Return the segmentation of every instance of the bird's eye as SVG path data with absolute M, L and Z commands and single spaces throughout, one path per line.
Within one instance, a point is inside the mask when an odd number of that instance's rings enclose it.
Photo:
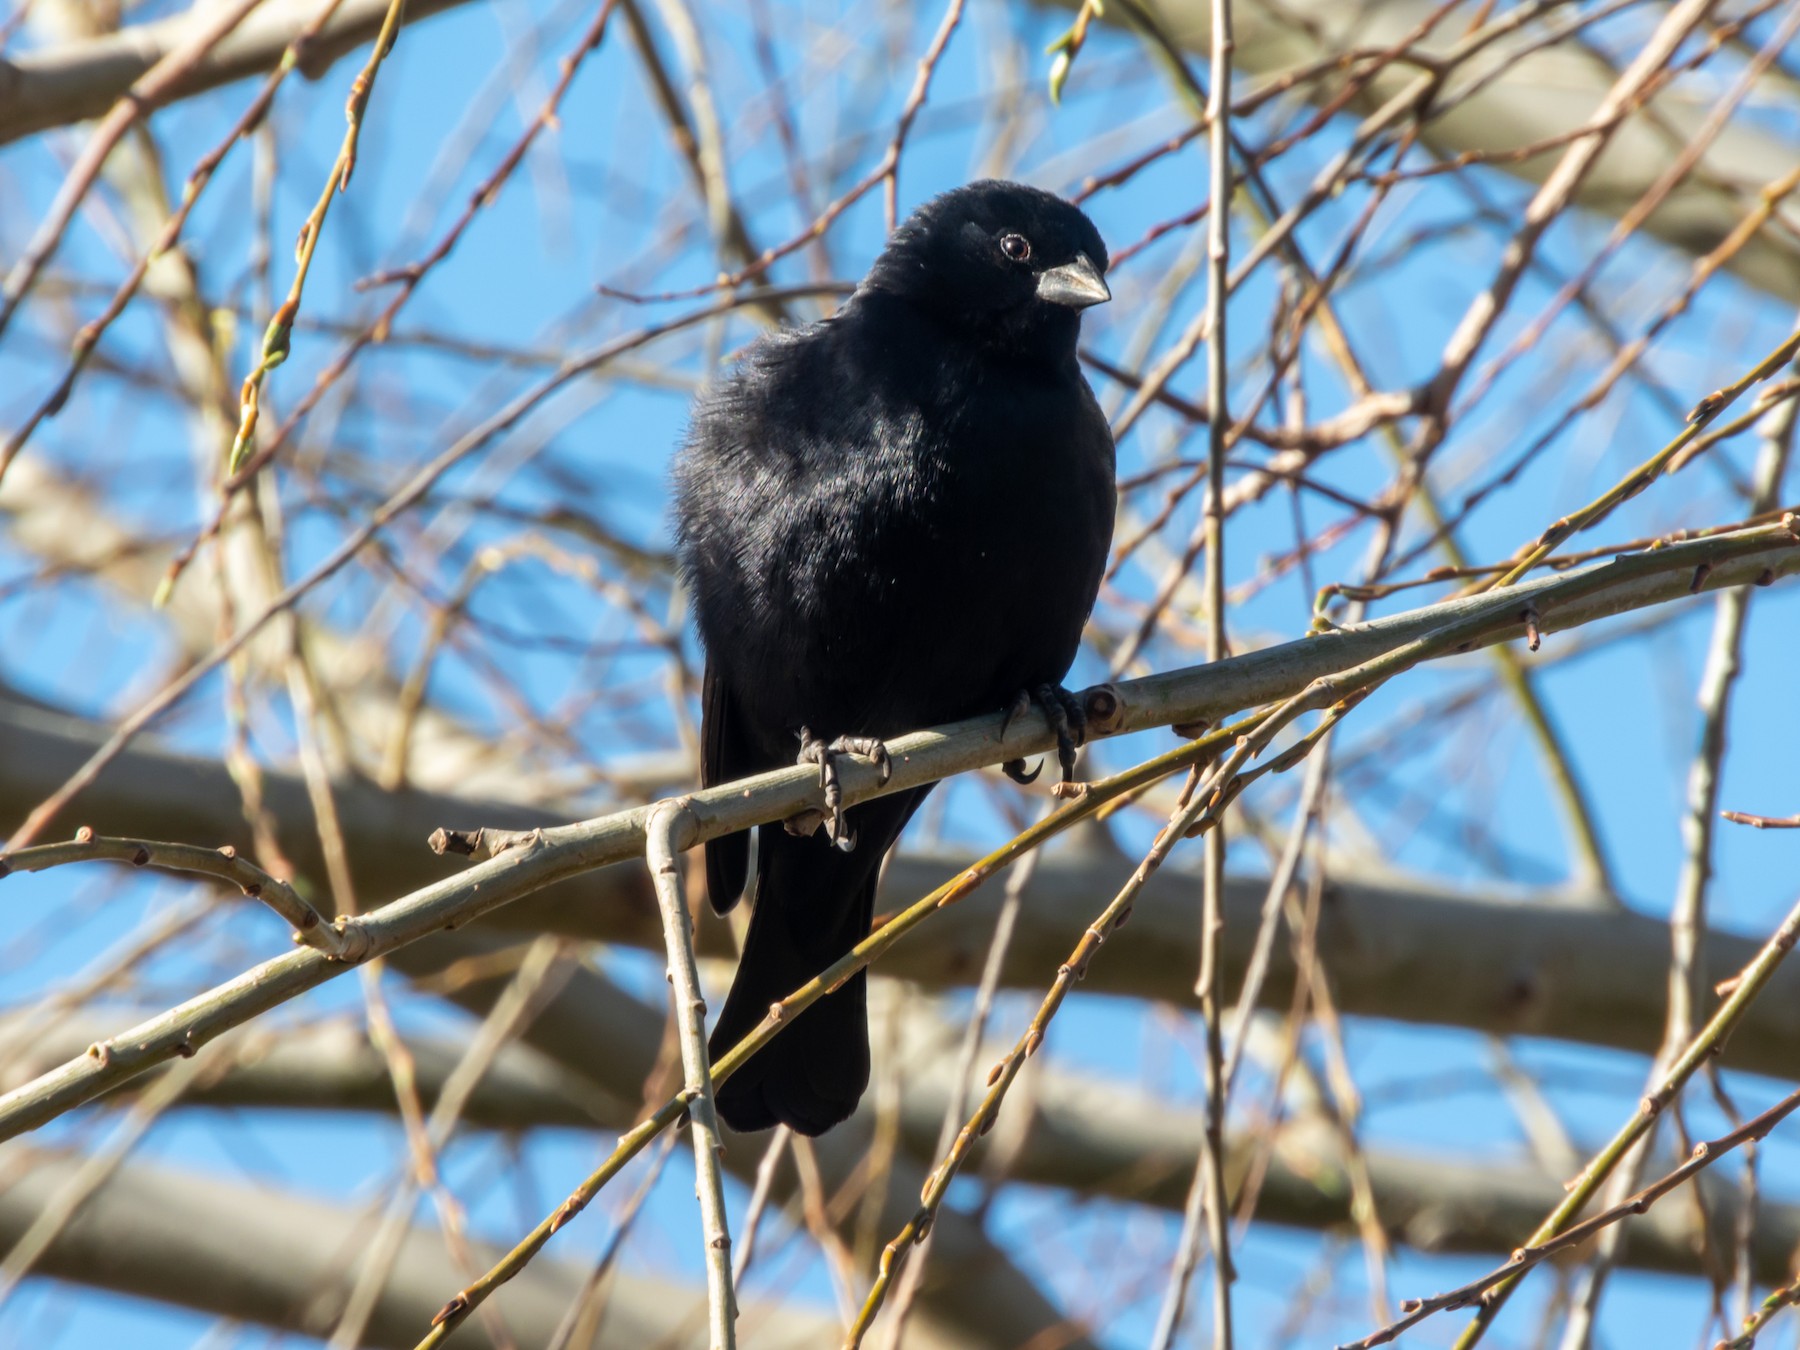
M 1025 237 L 1017 233 L 1008 233 L 1001 238 L 1000 246 L 1005 256 L 1016 262 L 1028 261 L 1031 255 L 1031 245 Z

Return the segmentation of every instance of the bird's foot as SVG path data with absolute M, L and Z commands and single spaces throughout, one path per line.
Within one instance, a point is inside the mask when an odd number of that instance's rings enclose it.
M 1002 737 L 1013 720 L 1028 711 L 1034 702 L 1041 707 L 1056 738 L 1063 785 L 1069 784 L 1073 779 L 1077 750 L 1086 740 L 1087 716 L 1084 700 L 1062 686 L 1047 684 L 1019 691 L 1006 710 L 1001 729 Z M 1024 759 L 1004 762 L 1001 769 L 1016 782 L 1027 785 L 1035 781 L 1041 771 L 1041 765 L 1027 772 Z
M 891 760 L 884 742 L 875 737 L 841 736 L 827 743 L 803 726 L 801 730 L 801 747 L 797 763 L 818 765 L 825 804 L 824 820 L 828 837 L 834 846 L 845 852 L 854 850 L 855 839 L 846 826 L 836 759 L 842 754 L 857 754 L 873 762 L 884 785 L 890 777 L 892 770 Z

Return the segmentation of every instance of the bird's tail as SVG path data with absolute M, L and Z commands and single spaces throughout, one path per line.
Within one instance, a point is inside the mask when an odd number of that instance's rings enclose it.
M 832 846 L 822 831 L 804 839 L 788 834 L 780 823 L 760 827 L 754 907 L 739 968 L 708 1045 L 713 1059 L 725 1053 L 766 1017 L 770 1008 L 844 955 L 869 932 L 881 860 L 928 788 L 878 798 L 847 811 L 847 822 L 856 835 L 856 847 L 848 854 Z M 718 1113 L 731 1128 L 742 1133 L 786 1124 L 804 1135 L 817 1136 L 851 1115 L 867 1086 L 870 1072 L 865 972 L 859 972 L 797 1016 L 717 1089 Z

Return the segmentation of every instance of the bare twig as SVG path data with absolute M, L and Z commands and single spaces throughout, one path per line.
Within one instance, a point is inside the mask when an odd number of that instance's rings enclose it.
M 1604 520 L 1617 505 L 1649 487 L 1706 427 L 1753 385 L 1771 377 L 1800 353 L 1800 331 L 1796 331 L 1743 376 L 1701 399 L 1690 414 L 1687 426 L 1673 439 L 1597 499 L 1550 525 L 1534 543 L 1521 550 L 1509 570 L 1487 585 L 1507 585 L 1528 573 L 1570 536 Z
M 1230 1288 L 1236 1276 L 1230 1250 L 1230 1216 L 1224 1169 L 1224 1125 L 1227 1106 L 1227 1075 L 1225 1065 L 1222 943 L 1226 834 L 1222 821 L 1215 823 L 1204 843 L 1200 960 L 1195 989 L 1204 1026 L 1207 1124 L 1190 1199 L 1151 1344 L 1155 1350 L 1169 1350 L 1182 1324 L 1188 1286 L 1197 1260 L 1200 1223 L 1204 1216 L 1213 1257 L 1213 1344 L 1216 1350 L 1232 1350 L 1234 1339 Z M 1207 491 L 1201 520 L 1205 555 L 1206 653 L 1215 662 L 1227 655 L 1224 517 L 1225 464 L 1231 420 L 1228 408 L 1227 298 L 1230 287 L 1230 226 L 1233 183 L 1230 117 L 1233 43 L 1231 0 L 1213 0 L 1211 11 L 1209 97 L 1205 115 L 1209 130 L 1209 212 L 1207 216 L 1207 302 L 1206 315 L 1208 426 Z
M 25 296 L 61 242 L 72 219 L 115 146 L 144 115 L 159 104 L 262 0 L 234 0 L 207 10 L 204 19 L 123 95 L 93 132 L 67 176 L 49 212 L 23 254 L 11 267 L 0 287 L 0 335 L 4 332 Z
M 1800 1091 L 1796 1091 L 1762 1114 L 1721 1138 L 1697 1144 L 1690 1159 L 1632 1197 L 1550 1237 L 1535 1237 L 1532 1243 L 1514 1252 L 1507 1264 L 1455 1290 L 1423 1299 L 1409 1300 L 1402 1319 L 1364 1338 L 1340 1346 L 1337 1350 L 1368 1350 L 1396 1339 L 1400 1333 L 1439 1311 L 1464 1307 L 1481 1301 L 1488 1292 L 1513 1282 L 1545 1259 L 1582 1243 L 1614 1224 L 1647 1211 L 1655 1202 L 1740 1145 L 1762 1139 L 1783 1119 L 1800 1107 Z
M 678 852 L 692 845 L 695 821 L 681 802 L 662 802 L 652 809 L 646 824 L 646 853 L 664 929 L 686 1087 L 684 1091 L 693 1138 L 708 1285 L 710 1350 L 734 1350 L 737 1311 L 731 1264 L 730 1241 L 719 1158 L 723 1150 L 713 1094 L 704 1023 L 705 1006 L 699 983 L 689 912 L 683 898 Z
M 279 86 L 296 67 L 305 45 L 316 37 L 345 0 L 320 0 L 317 11 L 288 45 L 272 73 L 225 137 L 195 165 L 184 183 L 180 205 L 167 219 L 152 245 L 141 251 L 130 273 L 113 294 L 101 314 L 81 326 L 72 343 L 69 363 L 61 378 L 0 448 L 0 472 L 2 476 L 41 422 L 59 411 L 67 402 L 83 369 L 87 366 L 107 328 L 121 315 L 141 287 L 154 261 L 174 248 L 190 215 L 230 150 L 264 122 Z
M 1752 588 L 1723 591 L 1716 602 L 1714 624 L 1698 698 L 1702 719 L 1699 741 L 1689 767 L 1686 809 L 1681 822 L 1685 854 L 1670 915 L 1671 957 L 1668 978 L 1668 1006 L 1663 1043 L 1650 1073 L 1651 1088 L 1692 1036 L 1705 992 L 1703 940 L 1706 932 L 1709 884 L 1715 871 L 1713 828 L 1733 693 L 1740 670 Z M 1603 1234 L 1565 1326 L 1560 1350 L 1588 1350 L 1611 1263 L 1617 1258 L 1623 1231 L 1616 1227 Z M 1793 443 L 1796 405 L 1791 400 L 1770 411 L 1758 456 L 1751 509 L 1764 511 L 1776 505 Z M 1615 1206 L 1638 1187 L 1655 1135 L 1646 1136 L 1609 1184 L 1607 1203 Z M 1800 7 L 1790 16 L 1800 23 Z
M 1757 829 L 1800 829 L 1800 815 L 1781 818 L 1727 810 L 1720 813 L 1723 818 L 1734 823 L 1747 825 Z
M 243 858 L 230 845 L 217 849 L 140 839 L 98 836 L 84 826 L 72 841 L 0 853 L 0 878 L 10 872 L 34 872 L 65 864 L 90 861 L 106 861 L 210 877 L 239 888 L 244 895 L 259 899 L 294 928 L 294 939 L 336 959 L 353 959 L 354 942 L 341 926 L 327 923 L 315 908 L 290 886 Z
M 946 1101 L 932 1157 L 942 1157 L 952 1146 L 960 1122 L 966 1113 L 968 1092 L 1007 952 L 1010 946 L 1024 894 L 1043 854 L 1035 851 L 1018 862 L 1008 879 L 969 1017 L 957 1053 L 952 1078 L 953 1089 Z M 914 1258 L 907 1264 L 893 1300 L 884 1346 L 888 1350 L 901 1350 L 911 1308 L 923 1280 L 930 1254 L 931 1235 L 928 1231 L 920 1241 Z
M 1566 1231 L 1578 1231 L 1586 1225 L 1568 1226 L 1630 1150 L 1648 1131 L 1696 1070 L 1718 1053 L 1730 1031 L 1800 935 L 1800 906 L 1795 906 L 1758 955 L 1735 980 L 1718 1009 L 1672 1064 L 1667 1075 L 1642 1101 L 1639 1109 L 1569 1187 L 1568 1198 L 1534 1231 L 1528 1246 L 1544 1245 Z M 1458 1340 L 1458 1350 L 1478 1341 L 1524 1273 L 1502 1272 L 1486 1286 L 1477 1315 Z M 1760 1136 L 1740 1131 L 1731 1137 L 1739 1142 Z
M 296 270 L 288 294 L 275 311 L 264 334 L 259 358 L 244 380 L 240 395 L 239 423 L 227 460 L 227 472 L 237 474 L 250 454 L 260 413 L 261 390 L 269 372 L 288 358 L 293 329 L 316 248 L 333 200 L 347 189 L 356 165 L 365 114 L 380 70 L 398 35 L 407 0 L 391 0 L 369 57 L 353 83 L 345 109 L 347 128 L 338 152 L 312 209 L 302 224 L 296 248 Z

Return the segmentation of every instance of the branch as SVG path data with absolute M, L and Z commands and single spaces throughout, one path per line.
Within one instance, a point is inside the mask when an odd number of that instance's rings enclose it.
M 215 1079 L 198 1081 L 181 1100 L 192 1106 L 392 1113 L 398 1108 L 386 1062 L 361 1031 L 345 1023 L 325 1022 L 277 1029 L 245 1027 L 220 1038 L 219 1047 L 232 1061 L 230 1070 Z M 464 1104 L 460 1117 L 471 1126 L 502 1131 L 546 1127 L 610 1127 L 636 1110 L 636 1101 L 618 1101 L 531 1048 L 511 1043 L 502 1049 Z M 105 1035 L 112 1018 L 82 1009 L 33 1034 L 29 1048 L 7 1068 L 8 1080 L 18 1081 L 43 1067 L 76 1054 Z M 404 1044 L 414 1061 L 418 1094 L 427 1109 L 434 1105 L 467 1046 L 448 1039 L 407 1037 Z
M 1334 866 L 1320 938 L 1326 966 L 1346 1013 L 1541 1036 L 1648 1053 L 1655 1048 L 1667 951 L 1667 925 L 1646 915 L 1581 908 L 1556 895 L 1534 901 L 1512 892 L 1494 896 Z M 222 766 L 159 749 L 150 741 L 129 750 L 81 800 L 83 813 L 144 837 L 247 837 L 234 788 Z M 360 891 L 392 895 L 418 874 L 408 847 L 445 819 L 507 821 L 523 831 L 551 817 L 508 805 L 381 789 L 356 780 L 340 784 L 347 846 Z M 654 948 L 662 941 L 643 868 L 622 864 L 543 891 L 494 915 L 500 926 Z M 1191 918 L 1185 906 L 1190 880 L 1154 878 L 1133 922 L 1111 939 L 1117 959 L 1095 965 L 1084 990 L 1182 1002 L 1191 996 Z M 1050 854 L 1032 885 L 1032 901 L 1000 976 L 1007 988 L 1037 987 L 1091 916 L 1094 892 L 1117 885 L 1117 869 L 1107 861 Z M 107 734 L 98 725 L 0 701 L 0 813 L 21 814 Z M 936 988 L 966 983 L 978 973 L 991 936 L 993 905 L 981 893 L 935 918 L 930 944 L 901 942 L 884 960 L 882 970 Z M 1776 994 L 1758 1004 L 1733 1039 L 1733 1060 L 1754 1071 L 1781 1076 L 1792 1073 L 1791 1047 L 1800 1032 L 1800 980 L 1782 974 Z M 282 846 L 304 874 L 323 867 L 305 820 L 304 788 L 295 776 L 269 772 L 265 786 L 271 810 L 284 828 Z M 1227 882 L 1226 978 L 1241 983 L 1265 881 L 1246 877 Z M 901 853 L 890 866 L 887 895 L 922 894 L 969 864 L 966 855 Z M 1707 936 L 1706 982 L 1716 984 L 1747 962 L 1755 944 L 1715 929 Z M 1259 1004 L 1281 1008 L 1292 995 L 1293 967 L 1280 955 Z M 733 951 L 724 925 L 708 920 L 698 934 L 701 951 L 721 956 Z M 1608 952 L 1607 962 L 1582 964 L 1578 953 Z
M 98 1190 L 43 1254 L 37 1268 L 45 1275 L 315 1337 L 327 1330 L 349 1284 L 344 1258 L 368 1236 L 361 1216 L 266 1186 L 233 1186 L 202 1175 L 136 1162 L 126 1164 Z M 444 1271 L 451 1264 L 440 1233 L 412 1228 L 367 1327 L 364 1344 L 406 1350 L 441 1298 Z M 705 1314 L 701 1292 L 636 1274 L 613 1285 L 605 1323 L 609 1344 L 644 1345 L 684 1343 Z M 548 1345 L 566 1309 L 581 1290 L 585 1272 L 578 1263 L 540 1262 L 508 1288 L 502 1302 L 507 1324 L 519 1345 Z M 10 1246 L 80 1164 L 78 1160 L 35 1148 L 15 1147 L 0 1152 L 11 1185 L 0 1195 L 0 1246 Z M 832 1343 L 836 1319 L 764 1305 L 745 1308 L 744 1321 L 756 1344 L 797 1350 Z M 921 1340 L 941 1350 L 966 1350 L 970 1342 L 926 1328 Z M 475 1330 L 456 1345 L 486 1345 L 484 1331 Z
M 1175 724 L 1211 723 L 1236 710 L 1307 695 L 1341 699 L 1354 691 L 1328 684 L 1335 675 L 1384 663 L 1381 679 L 1399 673 L 1395 660 L 1427 636 L 1455 626 L 1463 651 L 1520 636 L 1530 614 L 1540 631 L 1551 632 L 1707 588 L 1767 581 L 1800 569 L 1800 538 L 1790 513 L 1779 523 L 1667 546 L 1566 575 L 1451 600 L 1400 615 L 1320 634 L 1224 661 L 1090 691 L 1091 733 L 1102 736 Z M 160 1062 L 192 1053 L 208 1041 L 351 968 L 309 950 L 278 957 L 106 1042 L 97 1043 L 88 1054 L 0 1098 L 0 1140 L 31 1130 Z M 528 842 L 457 876 L 413 892 L 345 926 L 365 938 L 364 960 L 388 954 L 435 932 L 473 922 L 536 890 L 644 852 L 648 808 L 639 807 L 574 825 L 537 831 Z M 845 804 L 930 783 L 956 773 L 1048 751 L 1054 741 L 1047 727 L 1019 718 L 1008 729 L 998 713 L 891 740 L 892 773 L 883 785 L 874 766 L 852 764 L 842 778 Z M 690 798 L 695 844 L 822 806 L 816 773 L 798 766 L 698 792 Z
M 1618 76 L 1579 42 L 1564 41 L 1526 52 L 1546 31 L 1540 23 L 1509 34 L 1458 69 L 1444 73 L 1419 126 L 1419 141 L 1447 160 L 1466 155 L 1529 182 L 1543 184 L 1560 160 L 1554 150 L 1524 158 L 1507 153 L 1523 145 L 1559 146 L 1570 129 L 1589 125 Z M 1442 12 L 1434 0 L 1386 0 L 1350 8 L 1324 0 L 1243 0 L 1234 7 L 1234 60 L 1240 68 L 1277 79 L 1285 72 L 1391 48 Z M 1666 244 L 1702 257 L 1726 239 L 1755 203 L 1757 189 L 1800 155 L 1794 144 L 1739 121 L 1725 127 L 1691 173 L 1648 216 L 1643 228 Z M 1574 193 L 1576 205 L 1617 219 L 1633 208 L 1700 129 L 1708 109 L 1696 101 L 1665 89 L 1619 127 L 1608 151 Z M 1423 62 L 1390 61 L 1352 90 L 1335 81 L 1304 80 L 1295 91 L 1321 105 L 1371 113 L 1419 78 L 1420 66 L 1440 58 L 1467 38 L 1467 26 L 1453 21 L 1439 24 L 1409 49 Z M 1765 229 L 1730 258 L 1726 265 L 1751 285 L 1791 302 L 1800 302 L 1800 255 L 1791 233 Z M 1155 8 L 1173 40 L 1190 52 L 1205 53 L 1210 43 L 1211 0 L 1160 0 Z M 1792 98 L 1776 76 L 1757 82 L 1777 102 Z M 1123 5 L 1104 10 L 1108 22 L 1130 22 Z
M 1069 1072 L 1050 1063 L 1014 1107 L 1021 1115 L 1007 1148 L 1006 1175 L 1012 1181 L 1179 1212 L 1183 1204 L 1205 1115 L 1122 1083 Z M 626 1126 L 640 1108 L 623 1094 L 660 1049 L 661 1015 L 585 971 L 582 985 L 553 1005 L 548 1019 L 527 1033 L 535 1047 L 507 1046 L 464 1109 L 468 1123 L 491 1129 Z M 1534 1168 L 1370 1150 L 1365 1156 L 1382 1222 L 1391 1239 L 1427 1254 L 1507 1252 L 1563 1195 L 1561 1181 Z M 394 1112 L 393 1090 L 380 1055 L 347 1027 L 325 1024 L 269 1034 L 250 1027 L 226 1037 L 236 1065 L 216 1082 L 198 1082 L 182 1097 L 183 1106 Z M 1255 1215 L 1260 1220 L 1314 1231 L 1351 1223 L 1353 1195 L 1341 1146 L 1333 1133 L 1300 1121 L 1281 1130 Z M 952 1094 L 954 1072 L 943 1045 L 946 1022 L 930 1009 L 904 1019 L 896 1046 L 903 1073 L 898 1125 L 904 1153 L 922 1162 L 936 1156 L 939 1119 Z M 1632 1268 L 1690 1275 L 1703 1274 L 1690 1214 L 1659 1210 L 1626 1228 L 1622 1262 Z M 1800 1242 L 1800 1205 L 1761 1204 L 1750 1252 L 1752 1275 L 1761 1284 L 1787 1280 L 1790 1254 Z M 106 1028 L 101 1016 L 83 1012 L 37 1039 L 21 1071 L 77 1052 Z M 462 1047 L 447 1040 L 408 1039 L 423 1100 L 434 1101 Z M 1732 1186 L 1701 1186 L 1710 1224 L 1730 1226 L 1742 1201 Z M 1243 1134 L 1226 1145 L 1227 1175 L 1238 1178 L 1266 1139 Z M 759 1160 L 750 1140 L 733 1138 L 726 1165 L 747 1181 Z M 985 1043 L 977 1062 L 995 1061 L 1005 1049 Z M 614 1062 L 599 1065 L 592 1046 L 604 1042 Z M 872 1129 L 867 1110 L 845 1130 Z M 955 1210 L 940 1213 L 939 1226 L 961 1221 Z
M 99 860 L 204 876 L 239 888 L 244 895 L 259 899 L 294 928 L 294 939 L 337 959 L 351 959 L 352 953 L 340 930 L 324 922 L 317 911 L 289 885 L 240 857 L 232 845 L 213 848 L 124 837 L 99 837 L 84 826 L 69 843 L 36 846 L 11 853 L 0 852 L 0 878 L 12 872 L 35 872 L 70 863 Z
M 1751 814 L 1732 810 L 1727 810 L 1720 813 L 1725 820 L 1749 826 L 1756 829 L 1800 829 L 1800 815 L 1782 818 Z
M 955 1327 L 957 1344 L 967 1347 L 1013 1347 L 1037 1338 L 1068 1350 L 1095 1350 L 1081 1326 L 1058 1309 L 988 1236 L 979 1217 L 951 1210 L 940 1216 L 936 1238 L 941 1259 L 920 1290 L 921 1312 L 940 1326 Z M 608 1124 L 624 1131 L 641 1116 L 646 1081 L 660 1080 L 666 1014 L 625 993 L 595 970 L 582 967 L 521 1034 L 521 1039 L 557 1062 L 567 1073 L 593 1086 L 595 1099 L 627 1103 Z M 874 1133 L 872 1101 L 859 1114 L 812 1145 L 822 1184 L 832 1191 L 863 1196 L 879 1227 L 897 1226 L 914 1211 L 924 1179 L 924 1168 L 901 1156 L 881 1179 L 870 1179 L 867 1169 Z M 477 933 L 456 933 L 401 950 L 392 961 L 417 980 L 448 966 L 493 954 L 495 938 Z M 725 1168 L 749 1183 L 767 1145 L 765 1136 L 741 1137 L 726 1130 Z M 457 981 L 449 997 L 471 1012 L 483 1013 L 507 982 L 504 973 L 495 973 L 477 981 Z M 772 1186 L 776 1198 L 787 1198 L 799 1184 L 792 1171 L 784 1169 Z M 841 1233 L 850 1238 L 859 1220 L 854 1210 L 839 1221 Z M 744 1326 L 745 1343 L 761 1346 L 753 1326 Z M 451 1290 L 440 1287 L 439 1301 Z M 630 869 L 641 879 L 643 867 Z
M 1587 1241 L 1612 1225 L 1648 1211 L 1655 1202 L 1742 1143 L 1763 1140 L 1775 1125 L 1800 1106 L 1800 1092 L 1796 1092 L 1746 1124 L 1718 1139 L 1697 1144 L 1687 1162 L 1625 1200 L 1550 1237 L 1516 1250 L 1504 1266 L 1447 1293 L 1410 1301 L 1402 1307 L 1406 1316 L 1358 1341 L 1341 1346 L 1338 1350 L 1365 1350 L 1394 1341 L 1402 1332 L 1436 1312 L 1470 1306 L 1501 1284 L 1516 1279 L 1551 1256 Z
M 680 802 L 663 802 L 653 809 L 647 824 L 647 857 L 661 916 L 681 1056 L 695 1160 L 707 1276 L 709 1350 L 735 1350 L 737 1305 L 732 1276 L 729 1231 L 720 1165 L 721 1125 L 716 1111 L 705 1030 L 706 1006 L 701 992 L 689 910 L 684 897 L 678 853 L 688 847 L 693 821 Z
M 506 1048 L 464 1109 L 469 1121 L 507 1130 L 542 1124 L 628 1129 L 641 1111 L 644 1084 L 657 1070 L 667 1014 L 627 994 L 592 969 L 581 968 L 520 1033 L 523 1043 Z M 242 1066 L 218 1084 L 199 1083 L 191 1100 L 197 1104 L 395 1111 L 397 1105 L 382 1057 L 348 1027 L 329 1024 L 291 1029 L 242 1028 L 225 1038 Z M 952 1211 L 940 1219 L 938 1240 L 945 1259 L 921 1293 L 921 1312 L 937 1329 L 934 1338 L 968 1350 L 1013 1346 L 1039 1333 L 1066 1350 L 1094 1350 L 1089 1342 L 968 1216 Z M 511 965 L 494 962 L 496 939 L 476 933 L 453 933 L 401 950 L 392 962 L 428 991 L 441 992 L 474 1015 L 483 1015 L 510 981 Z M 866 1113 L 815 1145 L 823 1182 L 832 1190 L 863 1189 L 872 1126 Z M 79 1051 L 118 1019 L 83 1012 L 46 1031 L 15 1070 L 22 1075 Z M 411 1041 L 421 1097 L 433 1102 L 463 1051 L 459 1043 Z M 884 1183 L 881 1223 L 899 1223 L 915 1204 L 924 1171 L 902 1157 Z M 725 1168 L 748 1183 L 759 1160 L 763 1138 L 726 1134 Z M 401 1340 L 409 1348 L 451 1291 L 441 1263 L 427 1304 Z M 748 1344 L 762 1345 L 755 1314 L 747 1310 L 740 1323 Z M 784 1172 L 774 1189 L 778 1203 L 794 1189 L 792 1172 Z
M 10 267 L 0 288 L 0 334 L 4 332 L 19 305 L 59 245 L 68 226 L 115 146 L 141 118 L 165 101 L 261 0 L 232 0 L 229 5 L 211 7 L 151 69 L 124 94 L 95 129 L 68 174 L 45 219 L 40 224 L 24 254 Z
M 0 145 L 49 128 L 101 116 L 140 78 L 188 40 L 196 27 L 207 22 L 209 6 L 197 3 L 186 13 L 101 36 L 0 60 Z M 264 4 L 158 96 L 163 105 L 272 68 L 317 10 L 318 0 L 265 0 Z M 298 67 L 310 80 L 320 78 L 337 60 L 374 38 L 388 9 L 386 0 L 345 0 L 334 17 L 306 47 Z M 460 5 L 466 0 L 409 0 L 404 18 L 408 24 Z
M 1580 51 L 1554 45 L 1513 60 L 1510 55 L 1539 35 L 1523 31 L 1472 65 L 1435 100 L 1445 110 L 1423 122 L 1421 140 L 1442 156 L 1489 160 L 1502 172 L 1540 183 L 1556 160 L 1551 153 L 1522 158 L 1508 152 L 1537 143 L 1558 144 L 1569 128 L 1586 124 L 1612 82 L 1608 71 Z M 0 60 L 0 143 L 103 114 L 132 84 L 178 45 L 197 17 L 191 12 L 96 38 Z M 1237 7 L 1234 60 L 1243 69 L 1278 79 L 1298 68 L 1328 66 L 1345 53 L 1390 47 L 1415 31 L 1435 7 L 1430 0 L 1389 0 L 1351 12 L 1320 0 L 1273 5 L 1246 0 Z M 1727 126 L 1691 174 L 1650 215 L 1644 228 L 1671 246 L 1702 257 L 1730 235 L 1759 186 L 1781 165 L 1795 161 L 1794 145 L 1740 122 Z M 1576 195 L 1578 205 L 1616 219 L 1638 202 L 1704 118 L 1705 109 L 1666 93 L 1623 126 L 1613 149 Z M 307 21 L 308 0 L 269 0 L 164 98 L 168 103 L 271 68 Z M 1727 266 L 1760 290 L 1800 302 L 1800 260 L 1790 235 L 1766 229 L 1730 257 Z M 335 18 L 306 50 L 299 68 L 312 79 L 374 35 L 385 7 L 379 0 L 346 0 Z M 1159 7 L 1176 42 L 1200 53 L 1209 43 L 1208 0 L 1163 0 Z M 1395 61 L 1362 84 L 1346 106 L 1365 114 L 1382 103 L 1418 69 Z M 407 23 L 462 5 L 467 0 L 409 0 Z M 1445 38 L 1434 33 L 1414 48 L 1428 58 L 1441 54 L 1462 30 L 1444 24 Z M 1338 98 L 1337 86 L 1309 78 L 1296 87 L 1315 102 Z M 1772 76 L 1768 97 L 1777 104 L 1788 95 Z M 1742 201 L 1719 183 L 1749 183 Z M 1477 81 L 1487 83 L 1467 97 L 1451 98 Z M 1108 22 L 1122 18 L 1117 6 L 1101 12 Z
M 168 540 L 144 536 L 120 522 L 93 488 L 30 456 L 15 461 L 0 481 L 0 512 L 9 542 L 61 572 L 79 573 L 102 585 L 114 600 L 138 608 L 157 590 L 165 572 Z M 519 800 L 527 790 L 535 802 L 555 802 L 566 786 L 510 743 L 458 723 L 452 716 L 426 704 L 412 715 L 406 780 L 434 786 L 453 785 L 459 794 L 503 802 Z M 335 631 L 312 615 L 294 615 L 317 668 L 332 673 L 331 707 L 343 724 L 360 772 L 379 780 L 383 749 L 393 742 L 405 698 L 401 681 L 388 670 L 389 655 L 371 640 Z M 179 587 L 157 613 L 172 640 L 189 659 L 204 659 L 217 643 L 221 620 L 218 596 L 208 587 Z M 212 837 L 237 833 L 242 801 L 235 786 L 224 780 L 224 812 L 215 828 L 142 830 L 133 832 L 159 838 Z M 250 646 L 251 670 L 280 681 L 287 645 L 271 639 Z M 233 599 L 242 612 L 261 607 L 268 598 L 253 569 L 235 569 Z M 317 850 L 310 828 L 283 839 L 285 847 Z M 290 799 L 305 819 L 306 801 L 303 794 Z M 271 810 L 285 817 L 281 802 L 271 800 Z M 305 870 L 322 877 L 323 871 L 308 864 Z
M 1800 937 L 1800 905 L 1798 901 L 1769 939 L 1742 971 L 1717 989 L 1723 1000 L 1704 1025 L 1667 1064 L 1666 1071 L 1641 1100 L 1636 1111 L 1568 1185 L 1568 1194 L 1531 1234 L 1530 1245 L 1545 1244 L 1576 1225 L 1576 1219 L 1611 1173 L 1650 1132 L 1664 1109 L 1674 1102 L 1693 1073 L 1722 1054 L 1732 1032 L 1768 984 Z M 1477 1313 L 1457 1341 L 1458 1350 L 1477 1345 L 1524 1273 L 1504 1273 L 1479 1302 Z

